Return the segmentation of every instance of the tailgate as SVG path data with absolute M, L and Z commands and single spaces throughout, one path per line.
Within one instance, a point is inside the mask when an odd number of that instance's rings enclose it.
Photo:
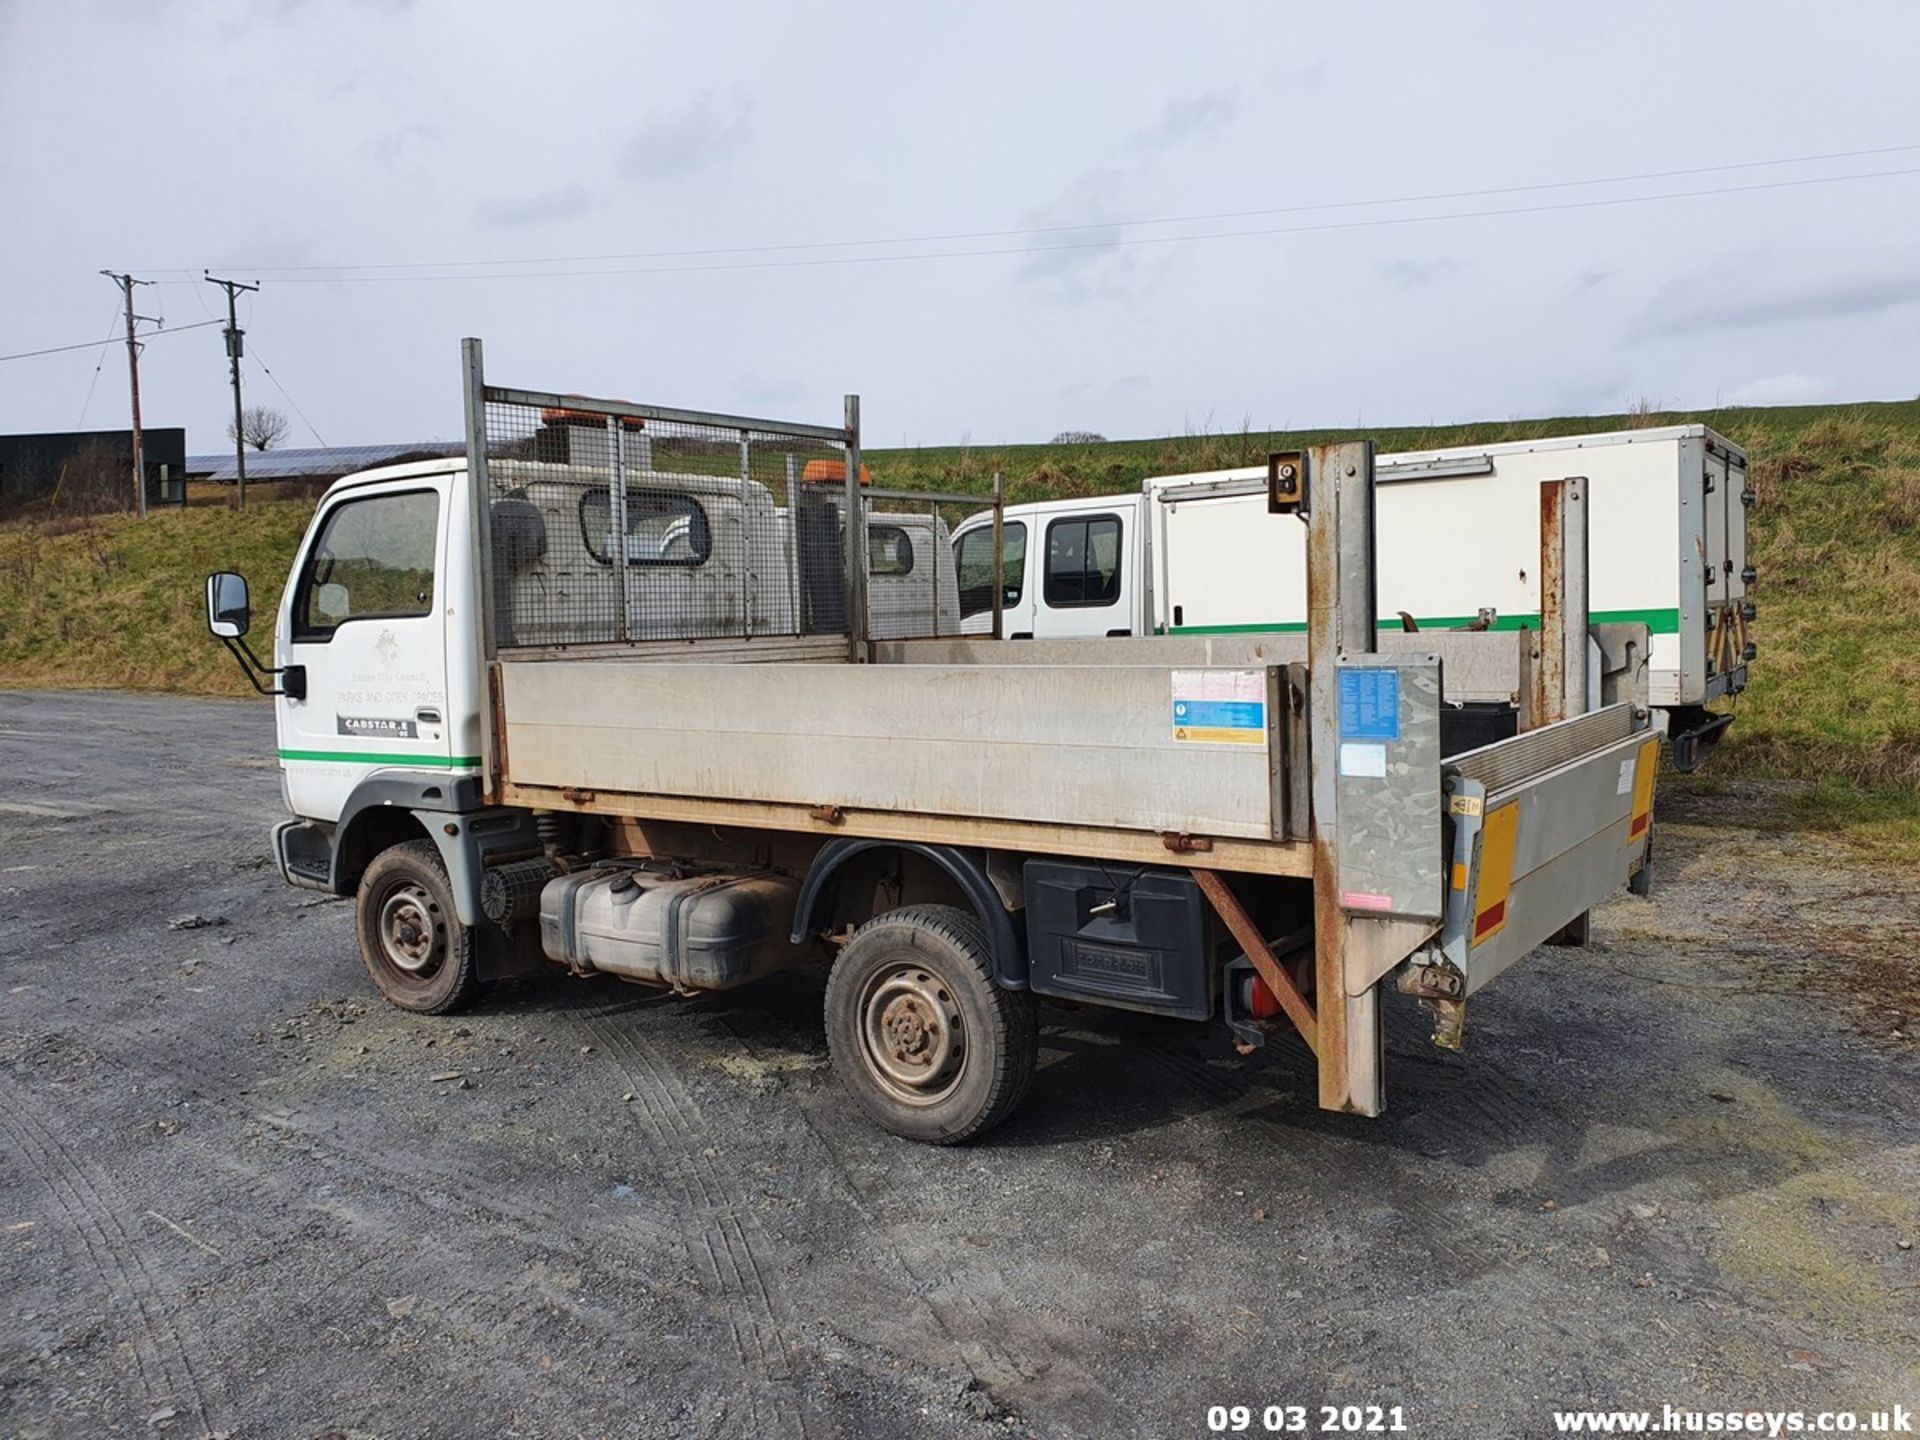
M 1622 886 L 1645 861 L 1660 740 L 1633 704 L 1618 704 L 1451 757 L 1443 766 L 1452 842 L 1441 949 L 1470 994 Z

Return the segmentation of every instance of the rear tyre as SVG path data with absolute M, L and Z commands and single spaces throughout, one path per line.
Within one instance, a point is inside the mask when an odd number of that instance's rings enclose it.
M 467 1005 L 478 989 L 475 934 L 458 920 L 449 880 L 433 841 L 422 839 L 395 845 L 377 856 L 362 876 L 356 900 L 356 931 L 363 963 L 382 996 L 396 1007 L 417 1013 L 445 1014 Z
M 1652 876 L 1652 841 L 1649 835 L 1641 867 L 1629 877 L 1628 888 L 1630 893 L 1643 898 L 1650 896 Z
M 879 1126 L 905 1138 L 941 1145 L 963 1143 L 993 1128 L 1016 1108 L 1031 1081 L 1037 1049 L 1036 1004 L 1030 992 L 1005 990 L 994 984 L 991 946 L 973 914 L 952 906 L 922 905 L 895 910 L 872 919 L 857 930 L 832 967 L 825 1002 L 826 1032 L 835 1073 Z

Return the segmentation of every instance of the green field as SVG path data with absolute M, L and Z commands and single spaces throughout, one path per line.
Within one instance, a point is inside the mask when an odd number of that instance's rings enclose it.
M 1751 516 L 1750 555 L 1758 571 L 1758 656 L 1730 738 L 1699 785 L 1740 776 L 1788 781 L 1795 816 L 1905 842 L 1920 840 L 1920 585 L 1920 401 L 1577 417 L 1371 431 L 1382 450 L 1397 451 L 1703 420 L 1750 450 L 1760 503 Z M 125 515 L 0 526 L 0 683 L 18 686 L 119 686 L 217 694 L 251 693 L 224 651 L 206 636 L 201 620 L 200 577 L 213 568 L 240 568 L 253 582 L 255 614 L 270 615 L 311 502 L 272 499 L 239 514 L 216 506 L 157 515 L 143 523 Z M 1329 431 L 1219 434 L 1064 446 L 1042 445 L 867 451 L 866 460 L 876 485 L 985 492 L 995 471 L 1005 474 L 1011 501 L 1132 491 L 1146 476 L 1256 463 L 1269 451 L 1349 434 Z

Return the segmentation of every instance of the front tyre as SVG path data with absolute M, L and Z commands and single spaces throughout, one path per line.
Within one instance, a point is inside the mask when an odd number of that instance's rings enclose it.
M 444 1015 L 469 1003 L 478 988 L 475 933 L 458 919 L 448 877 L 433 841 L 422 839 L 395 845 L 378 855 L 363 874 L 356 899 L 356 931 L 361 955 L 369 975 L 385 999 L 399 1008 L 417 1013 Z
M 994 984 L 991 949 L 974 915 L 957 907 L 922 904 L 887 912 L 861 926 L 833 964 L 825 999 L 826 1032 L 834 1071 L 878 1125 L 905 1138 L 943 1145 L 969 1141 L 1006 1119 L 1023 1097 L 1033 1072 L 1037 1047 L 1036 1007 L 1030 992 L 1005 990 Z

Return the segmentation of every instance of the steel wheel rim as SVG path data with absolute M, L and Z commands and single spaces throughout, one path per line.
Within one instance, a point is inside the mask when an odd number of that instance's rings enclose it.
M 378 933 L 382 956 L 392 968 L 413 979 L 427 979 L 438 969 L 446 954 L 446 929 L 431 895 L 420 885 L 407 883 L 397 886 L 382 903 L 378 917 Z
M 964 1023 L 957 1002 L 938 976 L 918 964 L 900 963 L 885 968 L 866 983 L 860 1003 L 862 1060 L 871 1076 L 894 1098 L 911 1105 L 931 1105 L 946 1097 L 959 1083 L 966 1052 Z

